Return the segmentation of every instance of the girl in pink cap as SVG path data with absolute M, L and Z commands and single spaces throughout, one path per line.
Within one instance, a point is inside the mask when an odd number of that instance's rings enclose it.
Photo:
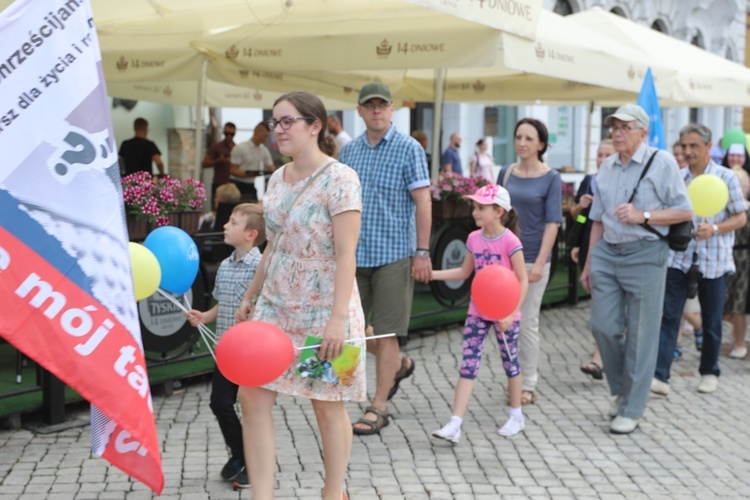
M 524 429 L 524 419 L 521 406 L 522 381 L 517 355 L 520 315 L 519 309 L 528 288 L 528 280 L 521 242 L 517 235 L 517 216 L 511 205 L 508 191 L 500 185 L 490 184 L 465 197 L 473 201 L 472 215 L 479 229 L 469 235 L 466 243 L 467 251 L 461 268 L 433 271 L 432 280 L 467 280 L 473 272 L 491 265 L 503 266 L 514 271 L 520 283 L 521 294 L 519 304 L 511 314 L 505 318 L 495 321 L 482 315 L 472 300 L 465 324 L 463 346 L 463 359 L 454 399 L 453 412 L 450 422 L 440 429 L 433 432 L 433 436 L 457 443 L 460 439 L 462 422 L 479 368 L 485 342 L 491 326 L 495 329 L 504 369 L 509 379 L 508 386 L 510 409 L 510 417 L 498 431 L 498 435 L 510 437 Z

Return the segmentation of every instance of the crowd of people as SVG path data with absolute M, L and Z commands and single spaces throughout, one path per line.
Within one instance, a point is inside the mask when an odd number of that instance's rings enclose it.
M 468 236 L 463 264 L 455 269 L 434 269 L 429 247 L 432 219 L 426 135 L 419 130 L 408 136 L 392 125 L 393 101 L 387 85 L 376 82 L 363 85 L 356 104 L 366 132 L 352 139 L 313 93 L 291 91 L 275 102 L 272 119 L 257 125 L 249 142 L 234 146 L 235 125 L 226 123 L 223 140 L 210 147 L 202 166 L 214 169 L 213 199 L 237 201 L 246 181 L 272 170 L 262 205 L 239 203 L 224 227 L 224 241 L 235 250 L 219 267 L 214 293 L 217 304 L 211 310 L 187 313 L 191 324 L 215 322 L 218 336 L 235 323 L 251 318 L 279 326 L 299 348 L 311 334 L 323 339 L 316 358 L 324 364 L 339 358 L 350 340 L 362 347 L 344 384 L 311 378 L 292 366 L 278 379 L 262 387 L 238 387 L 215 370 L 210 402 L 231 457 L 220 473 L 237 488 L 252 487 L 254 499 L 273 498 L 276 442 L 272 411 L 278 392 L 311 400 L 322 440 L 325 470 L 324 499 L 346 498 L 345 481 L 353 435 L 379 434 L 390 422 L 388 403 L 417 368 L 415 361 L 400 351 L 399 339 L 407 336 L 415 281 L 463 280 L 487 266 L 500 265 L 514 272 L 521 289 L 519 305 L 505 318 L 487 317 L 471 301 L 464 327 L 462 358 L 450 421 L 431 435 L 457 444 L 488 335 L 493 328 L 508 381 L 508 417 L 497 423 L 499 436 L 512 437 L 526 427 L 522 406 L 536 403 L 540 345 L 539 312 L 550 272 L 550 262 L 564 217 L 560 174 L 544 162 L 550 136 L 544 123 L 531 117 L 518 120 L 513 137 L 517 161 L 502 168 L 495 179 L 486 141 L 480 138 L 466 170 L 459 154 L 461 135 L 453 134 L 441 160 L 441 172 L 482 177 L 488 184 L 467 197 L 477 229 Z M 569 215 L 582 229 L 568 242 L 584 288 L 591 293 L 591 324 L 594 354 L 580 369 L 597 380 L 606 377 L 612 398 L 608 415 L 612 434 L 629 434 L 639 426 L 650 393 L 668 395 L 671 364 L 682 353 L 679 338 L 688 323 L 701 352 L 699 393 L 709 394 L 718 388 L 722 317 L 733 325 L 732 357 L 744 358 L 750 241 L 749 156 L 744 145 L 731 145 L 721 166 L 711 158 L 712 132 L 698 123 L 683 126 L 671 153 L 648 146 L 649 117 L 641 107 L 627 103 L 604 120 L 611 135 L 598 146 L 597 173 L 584 177 Z M 704 173 L 717 176 L 726 184 L 730 199 L 725 208 L 711 218 L 694 216 L 687 185 Z M 684 251 L 669 249 L 670 226 L 691 221 L 696 235 Z M 292 160 L 276 170 L 263 149 L 269 133 L 273 133 L 280 152 Z M 365 381 L 365 351 L 375 356 L 375 392 L 368 397 Z M 344 405 L 345 401 L 369 401 L 363 414 L 352 424 Z M 699 311 L 687 300 L 693 286 Z M 233 407 L 238 397 L 242 408 L 241 423 Z M 262 256 L 258 247 L 268 238 Z

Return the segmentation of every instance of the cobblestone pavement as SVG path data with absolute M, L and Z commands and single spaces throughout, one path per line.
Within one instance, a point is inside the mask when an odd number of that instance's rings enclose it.
M 355 437 L 347 485 L 351 499 L 639 498 L 750 498 L 750 448 L 748 387 L 750 383 L 750 361 L 721 358 L 723 373 L 718 391 L 711 395 L 696 394 L 698 358 L 690 336 L 684 339 L 685 356 L 674 364 L 672 391 L 668 398 L 652 397 L 638 431 L 628 436 L 615 436 L 608 433 L 608 393 L 605 382 L 591 380 L 579 371 L 579 364 L 587 359 L 593 343 L 587 328 L 589 302 L 577 306 L 555 308 L 541 313 L 542 353 L 538 403 L 525 408 L 526 430 L 510 440 L 495 434 L 506 418 L 507 382 L 494 341 L 488 347 L 466 418 L 462 440 L 458 445 L 433 440 L 429 434 L 448 420 L 461 352 L 461 329 L 457 324 L 443 330 L 411 336 L 406 351 L 418 362 L 414 378 L 405 381 L 390 408 L 395 419 L 379 436 Z M 0 431 L 0 497 L 4 499 L 151 499 L 151 493 L 99 458 L 91 457 L 89 427 L 81 427 L 48 435 L 26 430 Z M 251 498 L 249 491 L 235 492 L 218 475 L 227 457 L 217 425 L 208 405 L 210 385 L 201 380 L 168 397 L 154 398 L 159 434 L 163 443 L 163 462 L 166 484 L 162 498 L 207 499 Z M 278 438 L 277 499 L 320 499 L 323 465 L 310 403 L 281 396 L 275 410 Z M 359 418 L 365 405 L 350 404 L 351 419 Z M 371 358 L 368 374 L 375 373 Z

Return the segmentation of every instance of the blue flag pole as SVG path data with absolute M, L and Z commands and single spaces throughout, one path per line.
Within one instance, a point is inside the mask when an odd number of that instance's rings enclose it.
M 649 116 L 650 122 L 648 141 L 649 146 L 661 149 L 666 149 L 666 143 L 664 133 L 660 107 L 652 74 L 650 67 L 649 67 L 645 76 L 637 102 L 637 104 L 643 108 Z

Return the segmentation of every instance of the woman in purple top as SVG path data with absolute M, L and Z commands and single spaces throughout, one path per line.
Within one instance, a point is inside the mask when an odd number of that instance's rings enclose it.
M 509 192 L 518 215 L 524 256 L 528 274 L 529 288 L 521 307 L 521 325 L 519 341 L 519 358 L 523 380 L 522 404 L 526 405 L 536 401 L 537 370 L 539 355 L 539 314 L 543 295 L 549 280 L 551 254 L 555 245 L 559 225 L 562 221 L 562 199 L 560 175 L 545 164 L 542 158 L 548 147 L 548 131 L 543 122 L 532 118 L 524 118 L 517 123 L 514 134 L 515 151 L 520 161 L 504 168 L 499 175 L 497 183 L 503 185 Z

